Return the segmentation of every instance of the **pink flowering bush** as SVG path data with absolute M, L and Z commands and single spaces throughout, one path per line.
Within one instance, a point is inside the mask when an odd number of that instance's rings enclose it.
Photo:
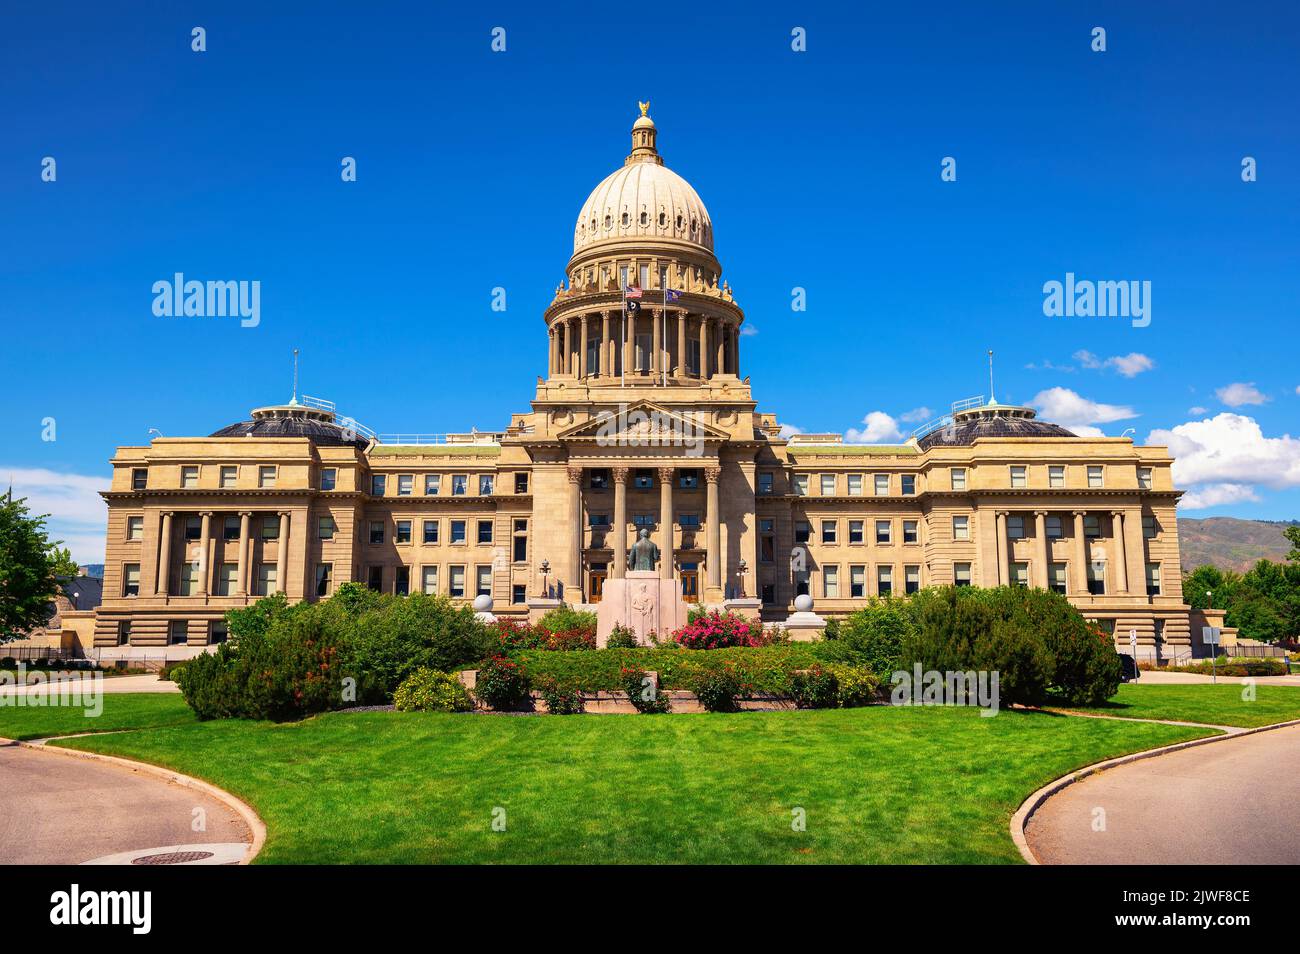
M 720 649 L 732 647 L 749 647 L 766 645 L 773 640 L 764 631 L 760 621 L 747 619 L 731 612 L 725 614 L 715 611 L 696 615 L 688 624 L 675 632 L 672 639 L 687 649 Z

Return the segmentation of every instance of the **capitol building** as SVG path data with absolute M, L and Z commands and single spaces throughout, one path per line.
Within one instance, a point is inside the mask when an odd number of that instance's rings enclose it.
M 322 400 L 304 397 L 252 410 L 247 418 L 202 437 L 158 437 L 145 446 L 122 446 L 113 456 L 103 600 L 95 616 L 93 645 L 105 651 L 185 654 L 227 638 L 223 613 L 280 590 L 292 601 L 324 599 L 349 580 L 391 593 L 429 592 L 467 601 L 488 593 L 498 616 L 522 618 L 557 600 L 576 605 L 598 605 L 607 581 L 625 575 L 629 547 L 643 528 L 661 549 L 660 576 L 677 581 L 687 603 L 729 604 L 779 625 L 792 613 L 795 595 L 809 593 L 821 617 L 843 616 L 875 597 L 936 585 L 1022 585 L 1055 589 L 1126 645 L 1134 629 L 1143 655 L 1173 656 L 1189 648 L 1189 608 L 1183 601 L 1171 460 L 1165 447 L 1138 447 L 1128 438 L 1078 437 L 1025 408 L 972 397 L 896 446 L 847 443 L 837 434 L 784 435 L 775 414 L 759 411 L 741 353 L 745 314 L 723 277 L 708 209 L 691 185 L 665 165 L 644 103 L 624 163 L 595 186 L 578 211 L 565 279 L 542 316 L 547 333 L 532 404 L 491 430 L 442 435 L 378 435 Z

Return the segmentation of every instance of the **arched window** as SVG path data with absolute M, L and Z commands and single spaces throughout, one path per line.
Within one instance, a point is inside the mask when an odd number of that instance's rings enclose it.
M 629 219 L 628 212 L 624 211 L 621 217 L 621 223 L 625 228 L 628 224 Z
M 648 213 L 643 210 L 640 214 L 640 225 L 643 227 L 648 225 Z

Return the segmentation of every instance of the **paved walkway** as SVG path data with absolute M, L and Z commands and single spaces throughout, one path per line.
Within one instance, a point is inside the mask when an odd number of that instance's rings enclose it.
M 1047 799 L 1030 818 L 1024 833 L 1035 856 L 1044 864 L 1300 864 L 1300 814 L 1296 810 L 1296 779 L 1300 777 L 1300 725 L 1194 747 L 1118 766 L 1075 783 Z M 1104 817 L 1104 831 L 1093 830 L 1097 818 Z
M 1143 671 L 1139 679 L 1129 684 L 1140 686 L 1184 684 L 1210 684 L 1212 680 L 1211 676 L 1192 673 L 1156 671 Z M 1216 677 L 1219 684 L 1242 683 L 1248 678 L 1260 685 L 1281 685 L 1300 686 L 1300 671 L 1284 676 L 1231 677 L 1220 675 Z
M 102 679 L 103 694 L 126 693 L 152 693 L 163 692 L 176 693 L 180 691 L 176 683 L 159 679 L 155 674 L 125 676 L 107 676 Z M 33 685 L 20 686 L 6 685 L 0 687 L 0 695 L 12 695 L 16 693 L 31 693 L 34 689 Z M 40 691 L 47 691 L 49 683 L 44 683 Z
M 0 742 L 0 860 L 0 864 L 77 864 L 119 853 L 177 845 L 252 842 L 252 835 L 243 819 L 232 808 L 203 792 L 125 767 L 89 759 L 81 759 Z M 193 831 L 196 807 L 203 810 L 205 831 Z

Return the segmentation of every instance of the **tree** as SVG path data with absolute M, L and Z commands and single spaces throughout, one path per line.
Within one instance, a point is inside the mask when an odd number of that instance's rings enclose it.
M 23 637 L 32 629 L 43 624 L 49 616 L 49 606 L 59 592 L 60 580 L 77 575 L 77 566 L 66 549 L 61 549 L 59 542 L 48 540 L 44 522 L 47 515 L 32 516 L 23 498 L 14 499 L 11 492 L 0 500 L 0 643 Z
M 1287 555 L 1286 559 L 1291 562 L 1300 563 L 1300 523 L 1286 527 L 1283 531 L 1285 537 L 1291 545 L 1292 548 Z

